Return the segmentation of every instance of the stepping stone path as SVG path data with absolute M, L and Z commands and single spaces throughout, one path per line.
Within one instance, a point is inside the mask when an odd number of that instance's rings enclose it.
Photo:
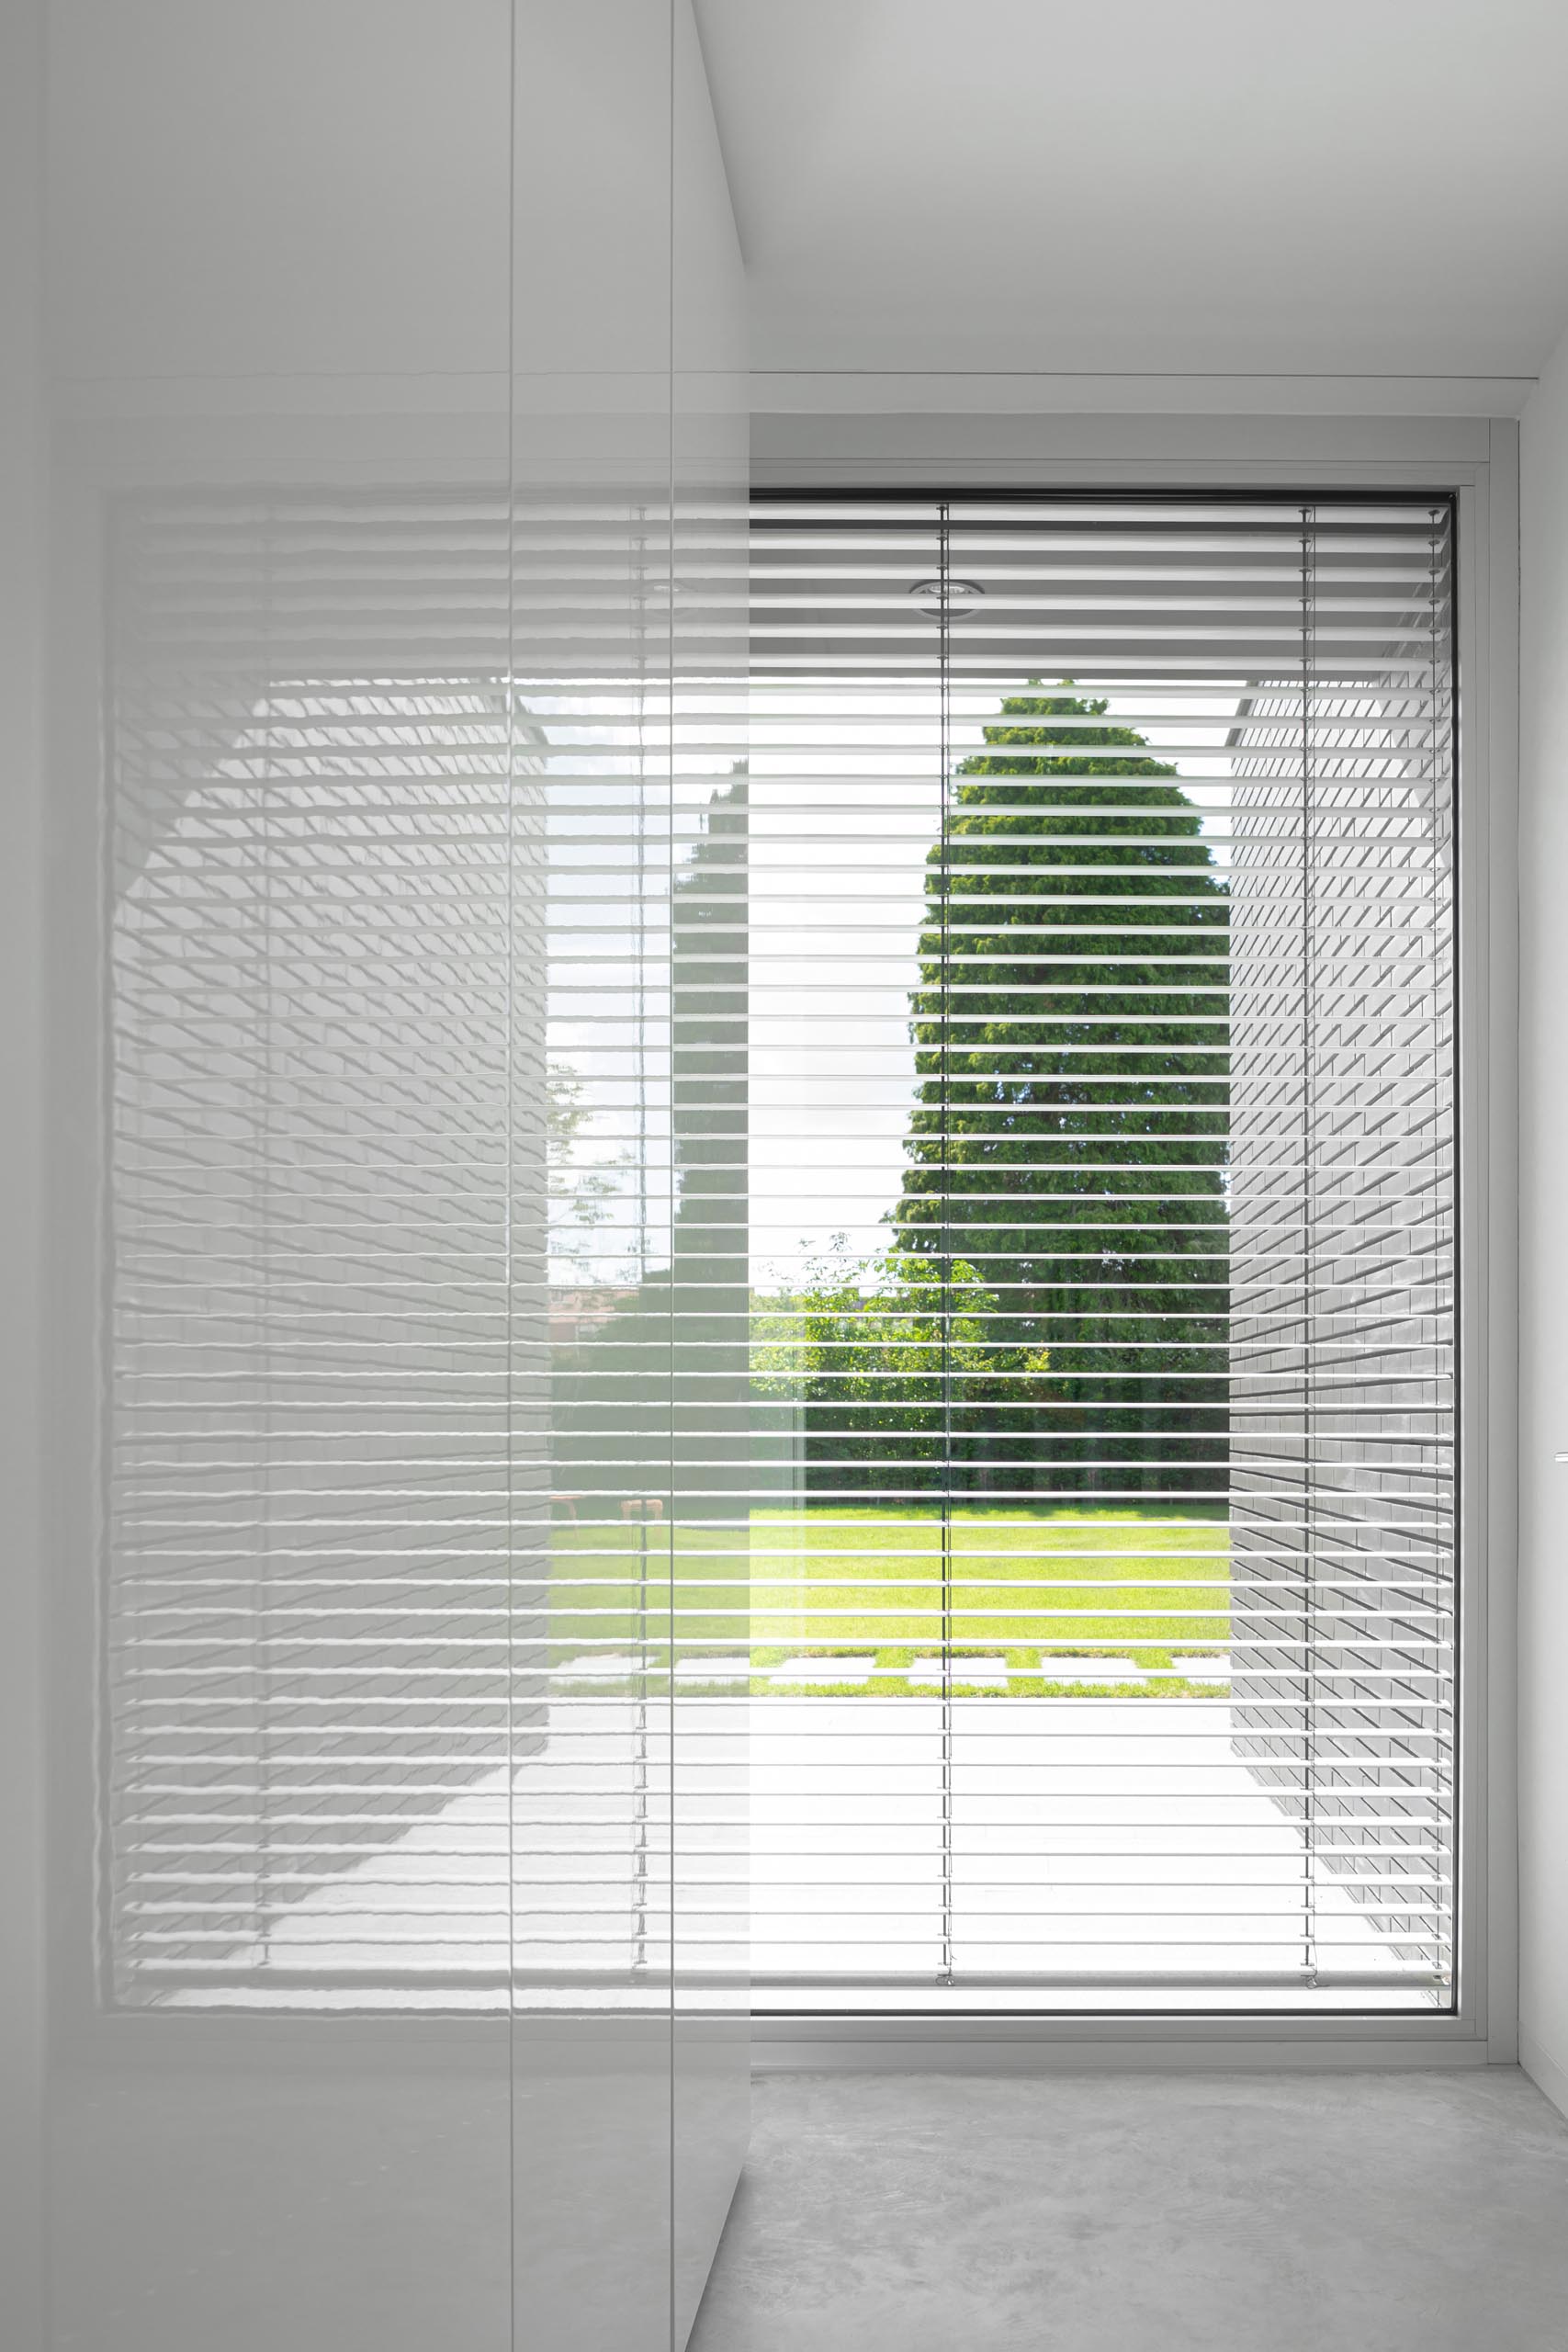
M 1044 1655 L 1036 1665 L 1011 1666 L 1001 1657 L 953 1660 L 951 1680 L 957 1687 L 1005 1690 L 1010 1679 L 1025 1676 L 1080 1687 L 1183 1679 L 1195 1683 L 1227 1684 L 1232 1675 L 1232 1658 L 1225 1654 L 1178 1657 L 1168 1669 L 1145 1669 L 1128 1658 L 1077 1658 Z M 775 1684 L 828 1687 L 907 1679 L 912 1689 L 940 1690 L 944 1679 L 940 1658 L 917 1658 L 908 1668 L 877 1666 L 872 1655 L 839 1657 L 800 1657 L 760 1671 Z M 634 1654 L 594 1654 L 566 1661 L 548 1669 L 551 1682 L 623 1681 L 663 1671 L 658 1658 Z M 746 1656 L 726 1656 L 679 1661 L 674 1671 L 678 1681 L 693 1682 L 749 1680 L 753 1668 Z
M 955 1684 L 1005 1688 L 1008 1680 L 1007 1662 L 1001 1657 L 955 1658 L 952 1664 L 951 1679 Z M 935 1657 L 915 1660 L 908 1671 L 910 1686 L 941 1686 L 943 1679 L 942 1662 Z
M 802 1657 L 787 1660 L 767 1671 L 773 1680 L 781 1682 L 827 1684 L 867 1681 L 871 1676 L 874 1664 L 874 1656 L 861 1656 L 838 1658 Z
M 1077 1684 L 1123 1683 L 1143 1681 L 1148 1679 L 1145 1669 L 1128 1658 L 1113 1657 L 1080 1658 L 1046 1654 L 1042 1657 L 1038 1672 L 1042 1679 L 1056 1682 Z

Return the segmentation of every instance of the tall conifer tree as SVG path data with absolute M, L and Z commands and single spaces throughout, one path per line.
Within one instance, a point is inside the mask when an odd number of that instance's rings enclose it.
M 1007 697 L 980 752 L 962 763 L 944 836 L 931 851 L 912 1023 L 919 1082 L 895 1227 L 901 1250 L 963 1261 L 997 1303 L 987 1331 L 1001 1362 L 1049 1363 L 995 1385 L 983 1446 L 971 1438 L 958 1483 L 991 1492 L 1222 1490 L 1225 1448 L 1227 1023 L 1227 897 L 1195 807 L 1133 728 L 1105 723 L 1106 702 L 1080 697 L 1067 682 Z

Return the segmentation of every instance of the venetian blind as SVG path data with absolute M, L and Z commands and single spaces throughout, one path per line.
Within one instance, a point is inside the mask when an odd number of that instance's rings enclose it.
M 117 2002 L 420 2007 L 669 2003 L 679 1939 L 680 1983 L 737 1974 L 742 1854 L 728 1702 L 744 1573 L 748 1416 L 744 1236 L 744 796 L 734 659 L 744 533 L 719 496 L 682 492 L 681 630 L 672 628 L 668 498 L 294 490 L 136 497 L 118 511 L 111 588 L 108 1475 L 102 1705 L 105 1984 Z M 701 1553 L 709 1661 L 690 1685 L 671 1677 L 671 1610 L 686 1553 Z
M 755 1383 L 794 1432 L 800 1504 L 753 1527 L 757 1975 L 779 2007 L 1435 2007 L 1451 1999 L 1454 1931 L 1454 722 L 1451 513 L 1442 497 L 768 496 L 754 511 L 751 914 Z

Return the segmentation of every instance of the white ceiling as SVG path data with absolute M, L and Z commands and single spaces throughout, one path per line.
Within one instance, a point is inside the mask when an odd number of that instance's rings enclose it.
M 694 0 L 751 288 L 754 368 L 945 370 L 1528 376 L 1537 372 L 1568 316 L 1568 0 L 1089 0 L 1071 9 L 1046 0 Z

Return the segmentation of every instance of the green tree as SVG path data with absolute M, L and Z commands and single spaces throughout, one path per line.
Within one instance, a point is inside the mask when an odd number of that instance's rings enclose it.
M 820 1266 L 800 1291 L 760 1303 L 753 1319 L 752 1369 L 760 1397 L 796 1405 L 804 1416 L 808 1483 L 820 1495 L 893 1490 L 917 1494 L 940 1492 L 950 1459 L 963 1466 L 987 1453 L 994 1417 L 1020 1383 L 1048 1369 L 1045 1351 L 998 1347 L 993 1334 L 998 1303 L 972 1265 L 959 1259 L 944 1281 L 944 1267 L 930 1256 L 893 1248 L 866 1265 Z
M 992 1491 L 1174 1491 L 1223 1487 L 1226 1419 L 1227 895 L 1194 806 L 1134 729 L 1105 723 L 1106 702 L 1031 682 L 984 730 L 986 750 L 963 763 L 942 840 L 930 852 L 912 1025 L 919 1082 L 895 1224 L 901 1250 L 954 1268 L 961 1261 L 996 1301 L 985 1334 L 1002 1357 L 1051 1367 L 1012 1374 L 987 1408 L 985 1439 L 957 1481 Z

